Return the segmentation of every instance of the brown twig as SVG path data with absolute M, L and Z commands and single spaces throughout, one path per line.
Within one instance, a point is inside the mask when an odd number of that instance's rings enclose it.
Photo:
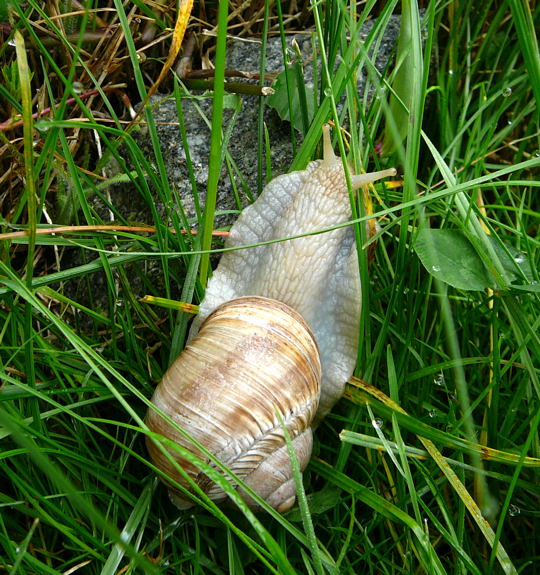
M 261 77 L 259 73 L 254 73 L 231 69 L 225 69 L 225 77 L 238 77 L 248 79 L 259 80 Z M 215 74 L 215 70 L 209 69 L 211 70 L 193 70 L 186 74 L 186 79 L 202 79 L 213 78 Z M 273 82 L 277 74 L 264 74 L 264 80 L 268 82 Z
M 17 128 L 23 125 L 23 120 L 15 120 L 10 119 L 0 123 L 0 132 L 7 131 Z M 34 120 L 36 120 L 50 114 L 54 109 L 58 108 L 61 104 L 57 104 L 44 108 L 42 111 L 34 113 L 32 116 Z M 96 88 L 80 94 L 78 98 L 82 100 L 87 99 L 100 93 Z M 105 87 L 101 89 L 104 92 L 118 92 L 123 93 L 118 88 L 126 88 L 125 83 L 113 86 Z M 77 102 L 76 98 L 73 97 L 66 100 L 66 105 L 71 105 Z
M 259 96 L 267 96 L 273 94 L 274 90 L 267 86 L 262 86 L 254 84 L 231 82 L 225 82 L 224 85 L 225 90 L 232 93 Z M 184 83 L 188 88 L 196 90 L 212 90 L 214 87 L 214 79 L 186 79 Z
M 111 231 L 109 232 L 121 231 L 151 233 L 155 233 L 157 228 L 149 226 L 135 226 L 113 225 L 88 225 L 84 226 L 59 226 L 44 228 L 38 228 L 34 235 L 41 235 L 64 234 L 97 231 Z M 26 237 L 30 236 L 30 231 L 25 230 L 0 234 L 0 241 L 10 239 Z M 224 237 L 228 236 L 229 232 L 225 231 L 215 231 L 211 233 L 215 237 Z M 198 230 L 182 230 L 182 234 L 189 234 L 194 235 L 198 234 Z M 174 230 L 169 230 L 174 234 L 177 232 Z

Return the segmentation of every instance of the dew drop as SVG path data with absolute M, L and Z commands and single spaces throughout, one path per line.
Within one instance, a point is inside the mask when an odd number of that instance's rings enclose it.
M 45 120 L 39 120 L 34 126 L 37 130 L 41 132 L 45 132 L 49 130 L 51 126 L 49 122 Z
M 511 504 L 508 509 L 508 514 L 513 517 L 514 517 L 520 514 L 521 511 L 519 507 L 513 504 Z
M 449 69 L 448 72 L 448 73 L 451 77 L 454 73 L 453 69 Z
M 445 381 L 445 379 L 444 374 L 441 373 L 436 376 L 433 381 L 434 381 L 434 385 L 441 387 L 444 385 Z
M 437 410 L 433 409 L 428 412 L 428 416 L 431 418 L 435 418 L 439 415 Z
M 514 261 L 518 264 L 520 264 L 524 262 L 525 261 L 525 257 L 524 256 L 520 254 L 514 258 Z
M 371 420 L 372 426 L 376 429 L 382 429 L 384 425 L 384 423 L 382 419 L 378 418 Z
M 15 41 L 16 40 L 13 39 L 9 40 L 7 44 L 12 47 L 15 47 L 16 45 Z
M 438 265 L 433 265 L 431 268 L 433 272 L 439 272 L 441 271 L 441 267 Z
M 74 94 L 81 94 L 84 90 L 84 86 L 81 82 L 77 81 L 75 81 L 72 86 Z
M 510 87 L 506 87 L 502 92 L 502 96 L 506 98 L 512 95 L 512 88 Z
M 287 66 L 291 66 L 296 61 L 297 55 L 295 51 L 290 47 L 289 46 L 286 50 L 285 55 L 285 62 Z
M 333 94 L 333 91 L 331 87 L 328 87 L 324 89 L 324 94 L 329 97 Z

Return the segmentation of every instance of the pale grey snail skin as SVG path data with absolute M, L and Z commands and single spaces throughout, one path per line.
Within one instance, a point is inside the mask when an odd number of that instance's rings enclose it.
M 227 302 L 212 313 L 203 324 L 198 334 L 169 368 L 155 391 L 152 402 L 228 467 L 271 506 L 283 513 L 294 504 L 296 490 L 282 425 L 288 430 L 301 470 L 305 468 L 311 455 L 312 437 L 311 422 L 319 404 L 321 369 L 317 346 L 312 333 L 300 315 L 283 303 L 259 297 L 244 297 Z M 148 427 L 208 461 L 207 457 L 151 408 L 146 417 Z M 218 502 L 226 498 L 224 491 L 176 452 L 170 450 L 180 465 L 209 497 Z M 160 469 L 189 490 L 189 485 L 150 439 L 146 444 L 153 460 Z M 170 489 L 171 499 L 182 510 L 194 504 L 178 490 Z M 254 500 L 241 493 L 249 506 L 256 507 Z
M 301 314 L 312 330 L 319 346 L 323 374 L 320 405 L 316 417 L 317 424 L 339 399 L 355 367 L 358 346 L 361 303 L 361 288 L 354 232 L 350 225 L 324 233 L 257 247 L 225 252 L 207 286 L 204 299 L 190 331 L 190 337 L 194 336 L 205 318 L 218 306 L 228 300 L 245 295 L 260 295 L 286 303 Z M 245 208 L 232 228 L 226 244 L 229 249 L 319 231 L 351 220 L 352 212 L 342 159 L 334 155 L 331 143 L 329 125 L 323 127 L 324 147 L 324 160 L 311 162 L 304 170 L 279 176 L 269 183 L 255 203 Z M 356 189 L 382 178 L 395 175 L 394 168 L 378 172 L 351 176 L 352 188 Z
M 311 426 L 317 424 L 341 396 L 346 382 L 354 371 L 358 346 L 361 303 L 360 277 L 353 229 L 349 225 L 319 235 L 315 232 L 352 220 L 352 213 L 342 160 L 335 156 L 331 144 L 329 128 L 324 126 L 324 160 L 312 162 L 303 170 L 279 176 L 270 182 L 255 203 L 244 210 L 231 230 L 225 247 L 234 248 L 306 234 L 312 235 L 256 247 L 226 252 L 209 282 L 198 315 L 193 321 L 186 349 L 169 368 L 153 397 L 154 404 L 225 463 L 265 500 L 279 511 L 284 511 L 294 504 L 295 490 L 288 454 L 276 413 L 276 407 L 287 425 L 302 470 L 307 465 L 311 452 Z M 263 296 L 266 305 L 277 307 L 265 316 L 270 325 L 283 305 L 289 306 L 295 319 L 286 346 L 256 345 L 250 353 L 258 359 L 248 361 L 244 370 L 245 353 L 255 340 L 249 337 L 231 350 L 227 347 L 234 338 L 232 332 L 215 330 L 215 324 L 224 310 L 231 314 L 242 296 Z M 320 358 L 322 374 L 306 382 L 302 369 L 295 369 L 295 377 L 285 376 L 273 366 L 290 363 L 289 353 L 297 346 L 296 339 L 302 330 L 296 324 L 305 321 L 314 338 L 309 361 L 301 358 L 300 365 L 311 365 L 307 372 L 314 374 Z M 185 446 L 187 441 L 150 408 L 147 418 L 149 428 Z M 212 499 L 219 501 L 225 497 L 223 492 L 196 469 L 179 459 L 183 466 Z M 151 440 L 147 446 L 155 463 L 167 476 L 174 477 L 187 488 Z M 392 170 L 351 176 L 351 182 L 354 189 L 396 173 Z M 181 508 L 189 507 L 192 502 L 173 489 L 172 500 Z M 260 379 L 267 390 L 254 398 L 250 394 Z M 249 305 L 259 306 L 259 298 L 254 297 Z M 274 335 L 266 334 L 269 343 Z M 273 354 L 279 346 L 281 354 Z

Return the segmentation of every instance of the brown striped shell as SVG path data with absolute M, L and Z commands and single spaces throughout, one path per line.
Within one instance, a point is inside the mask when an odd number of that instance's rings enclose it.
M 273 507 L 283 512 L 294 504 L 295 486 L 280 418 L 284 423 L 292 440 L 301 470 L 306 466 L 311 453 L 312 441 L 311 422 L 317 410 L 320 393 L 321 369 L 317 345 L 309 328 L 299 313 L 283 303 L 263 297 L 248 296 L 232 300 L 218 307 L 202 324 L 197 335 L 170 367 L 157 387 L 152 400 L 157 407 L 213 454 Z M 146 420 L 150 429 L 185 447 L 203 459 L 204 455 L 162 418 L 157 410 L 149 409 Z M 226 498 L 226 494 L 195 466 L 171 451 L 182 467 L 210 498 L 219 501 Z M 167 476 L 172 477 L 189 490 L 189 486 L 152 441 L 148 439 L 147 444 L 152 460 Z M 190 498 L 171 488 L 172 499 L 179 508 L 189 508 L 192 504 Z M 254 505 L 253 500 L 243 494 L 249 505 Z

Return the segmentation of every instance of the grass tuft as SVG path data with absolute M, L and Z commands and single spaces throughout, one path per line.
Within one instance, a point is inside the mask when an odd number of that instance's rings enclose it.
M 538 201 L 540 66 L 534 23 L 540 20 L 540 6 L 516 0 L 473 2 L 281 2 L 233 2 L 181 4 L 188 21 L 181 49 L 191 68 L 172 63 L 179 44 L 179 13 L 161 1 L 28 2 L 0 6 L 0 279 L 0 566 L 6 573 L 323 573 L 388 574 L 421 572 L 446 574 L 537 573 L 539 562 L 540 376 L 539 205 Z M 336 150 L 348 156 L 355 170 L 397 166 L 400 182 L 372 189 L 372 205 L 357 204 L 354 219 L 360 251 L 363 309 L 357 371 L 343 398 L 315 433 L 315 453 L 303 477 L 300 505 L 282 517 L 271 511 L 256 517 L 241 503 L 223 511 L 201 497 L 201 505 L 182 514 L 173 508 L 146 455 L 144 415 L 156 383 L 184 345 L 191 308 L 170 302 L 199 303 L 210 265 L 223 247 L 214 227 L 215 207 L 204 196 L 190 152 L 183 101 L 192 101 L 203 116 L 203 98 L 213 98 L 209 198 L 225 165 L 233 180 L 236 206 L 246 203 L 244 174 L 229 152 L 247 92 L 259 94 L 269 83 L 262 63 L 256 83 L 229 82 L 225 59 L 228 36 L 251 37 L 280 35 L 289 72 L 282 77 L 284 117 L 296 119 L 297 131 L 291 126 L 292 169 L 302 169 L 316 155 L 323 123 L 334 122 Z M 168 174 L 159 140 L 156 98 L 137 111 L 132 103 L 145 100 L 160 80 L 160 92 L 172 94 L 178 114 L 178 139 L 185 153 L 195 208 L 191 218 Z M 287 48 L 290 32 L 310 26 L 322 60 L 314 66 L 315 88 L 305 85 L 298 50 Z M 268 102 L 260 97 L 257 144 L 250 144 L 260 188 L 271 171 L 272 137 L 262 115 Z M 393 58 L 382 74 L 376 66 L 395 14 L 403 11 L 404 27 Z M 133 206 L 117 206 L 115 195 L 119 181 L 131 186 Z M 360 40 L 361 23 L 377 17 L 365 40 Z M 223 127 L 219 110 L 232 106 L 232 121 Z M 143 152 L 135 135 L 144 129 L 150 152 Z M 378 222 L 375 240 L 368 237 L 364 223 Z M 358 95 L 356 76 L 365 77 L 366 90 Z M 181 233 L 190 226 L 203 231 L 203 236 Z M 224 482 L 220 466 L 207 469 Z

